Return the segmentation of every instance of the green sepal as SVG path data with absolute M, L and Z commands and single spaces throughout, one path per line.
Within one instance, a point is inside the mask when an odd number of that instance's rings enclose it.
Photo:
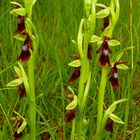
M 108 41 L 108 45 L 111 46 L 116 46 L 120 45 L 120 42 L 116 40 L 111 39 L 111 40 Z
M 96 6 L 97 6 L 104 9 L 108 7 L 107 6 L 101 3 L 97 3 Z
M 98 42 L 102 40 L 102 38 L 95 35 L 92 35 L 91 40 L 90 38 L 90 43 L 93 43 Z
M 25 41 L 26 36 L 25 38 L 25 36 L 21 34 L 18 34 L 14 36 L 14 38 L 20 41 Z
M 107 17 L 110 13 L 110 9 L 108 8 L 104 8 L 106 9 L 101 10 L 96 14 L 96 18 L 103 18 Z
M 78 102 L 77 97 L 78 96 L 74 96 L 74 100 L 66 107 L 66 110 L 74 110 L 72 109 L 76 108 Z
M 25 119 L 24 119 L 20 127 L 18 128 L 17 133 L 18 134 L 22 132 L 26 127 L 27 123 Z
M 116 105 L 123 102 L 129 100 L 127 99 L 120 99 L 122 100 L 114 101 L 112 105 L 108 106 L 110 107 L 105 111 L 105 114 L 110 114 L 116 109 Z
M 14 111 L 14 112 L 19 118 L 23 120 L 22 124 L 20 126 L 17 131 L 17 134 L 21 133 L 25 128 L 27 124 L 26 120 L 23 116 L 18 113 L 19 112 Z
M 25 16 L 26 14 L 25 8 L 21 7 L 22 8 L 20 8 L 15 9 L 15 8 L 9 12 L 11 13 L 9 14 L 18 15 Z
M 117 68 L 119 69 L 126 70 L 130 68 L 124 64 L 121 64 L 117 65 Z
M 9 87 L 16 87 L 22 84 L 23 81 L 20 79 L 16 79 L 10 82 L 5 86 Z
M 13 2 L 9 2 L 12 4 L 16 6 L 22 7 L 22 5 L 20 3 L 12 1 Z
M 118 116 L 114 114 L 110 114 L 109 117 L 111 119 L 115 122 L 122 124 L 124 124 L 124 123 Z
M 78 58 L 77 60 L 75 60 L 69 63 L 68 65 L 74 67 L 80 67 L 81 66 L 81 62 Z

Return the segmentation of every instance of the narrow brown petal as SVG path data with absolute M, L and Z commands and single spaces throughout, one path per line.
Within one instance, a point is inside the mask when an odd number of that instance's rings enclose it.
M 26 97 L 26 93 L 25 89 L 24 84 L 22 84 L 18 86 L 19 94 L 20 99 L 22 99 L 25 95 Z
M 71 77 L 68 82 L 73 82 L 79 78 L 80 76 L 80 67 L 75 67 L 74 71 Z
M 88 59 L 92 60 L 92 45 L 90 44 L 88 44 L 88 51 L 87 55 Z

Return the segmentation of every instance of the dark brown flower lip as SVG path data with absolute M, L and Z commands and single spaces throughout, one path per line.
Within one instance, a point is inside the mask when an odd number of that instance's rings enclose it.
M 104 55 L 102 52 L 102 55 L 101 55 L 99 60 L 101 64 L 101 66 L 107 66 L 105 65 L 111 66 L 110 62 L 109 57 L 108 55 Z
M 31 55 L 28 47 L 24 45 L 23 44 L 22 50 L 20 56 L 15 60 L 17 60 L 21 59 L 22 62 L 25 62 L 29 60 L 30 59 L 30 55 Z
M 87 57 L 89 60 L 92 60 L 92 45 L 90 44 L 88 44 L 88 48 Z
M 112 121 L 109 117 L 105 126 L 105 130 L 106 130 L 112 133 L 114 132 L 114 124 L 113 119 Z
M 30 36 L 27 32 L 26 34 L 25 32 L 26 38 L 22 47 L 22 50 L 20 55 L 17 59 L 17 60 L 21 59 L 22 62 L 25 62 L 29 60 L 31 55 L 30 50 L 29 49 L 33 50 L 32 45 L 32 41 Z
M 66 122 L 69 123 L 75 118 L 76 114 L 76 110 L 74 109 L 72 110 L 71 110 L 67 113 L 66 113 L 65 117 L 66 115 Z
M 113 86 L 114 89 L 118 89 L 119 87 L 118 77 L 117 66 L 118 65 L 122 63 L 121 61 L 117 61 L 119 62 L 115 62 L 114 66 L 112 67 L 110 72 L 109 75 L 109 81 L 110 81 L 112 86 Z
M 25 17 L 24 16 L 18 15 L 18 23 L 16 31 L 18 33 L 24 34 L 25 30 Z
M 101 66 L 107 66 L 105 65 L 111 66 L 108 54 L 110 53 L 111 54 L 112 53 L 111 49 L 110 49 L 108 44 L 108 40 L 110 40 L 110 37 L 106 36 L 105 35 L 103 42 L 99 48 L 97 49 L 96 54 L 100 52 L 102 52 L 102 53 L 99 60 L 101 64 Z

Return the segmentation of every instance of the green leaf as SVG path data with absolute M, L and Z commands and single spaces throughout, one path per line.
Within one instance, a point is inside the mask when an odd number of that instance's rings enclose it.
M 20 41 L 24 41 L 26 37 L 24 35 L 18 34 L 14 36 L 14 38 Z
M 25 128 L 27 124 L 26 120 L 24 119 L 20 127 L 18 128 L 17 133 L 18 134 L 22 132 Z
M 118 116 L 114 114 L 110 114 L 109 117 L 111 119 L 115 122 L 122 124 L 124 124 L 124 123 Z
M 81 65 L 81 61 L 78 59 L 77 59 L 73 61 L 68 64 L 69 66 L 76 67 L 80 67 Z
M 21 8 L 14 9 L 10 11 L 10 14 L 17 15 L 25 16 L 26 14 L 25 8 L 21 7 Z
M 11 86 L 14 87 L 18 86 L 22 84 L 22 80 L 20 79 L 16 79 L 12 81 L 5 86 L 9 86 L 7 87 Z
M 20 3 L 12 1 L 11 3 L 10 1 L 11 4 L 16 5 L 20 7 L 22 7 L 22 5 Z
M 14 68 L 19 78 L 22 79 L 22 73 L 21 69 L 16 66 L 14 66 Z
M 104 9 L 108 7 L 107 6 L 101 3 L 97 3 L 96 6 L 97 6 Z
M 102 40 L 102 38 L 95 35 L 92 35 L 91 40 L 90 38 L 90 43 L 93 43 L 98 42 Z
M 77 101 L 77 96 L 74 96 L 74 100 L 66 107 L 66 110 L 71 110 L 75 108 L 76 108 L 78 100 Z
M 24 0 L 25 5 L 28 5 L 30 7 L 34 5 L 36 1 L 37 0 Z
M 125 70 L 130 68 L 124 64 L 121 64 L 117 65 L 118 70 L 119 69 L 122 69 Z
M 116 40 L 111 39 L 111 40 L 108 41 L 108 45 L 111 46 L 115 46 L 120 45 L 120 42 Z
M 84 9 L 86 17 L 88 17 L 90 15 L 90 11 L 92 3 L 91 0 L 84 0 Z
M 109 8 L 104 8 L 106 9 L 101 10 L 96 14 L 96 18 L 103 18 L 107 17 L 110 13 L 110 12 Z
M 29 14 L 32 12 L 33 5 L 35 4 L 36 0 L 24 0 L 24 5 L 25 5 L 26 13 Z M 29 16 L 30 16 L 30 15 Z

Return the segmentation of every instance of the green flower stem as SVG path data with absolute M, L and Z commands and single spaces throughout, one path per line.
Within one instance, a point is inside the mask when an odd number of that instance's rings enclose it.
M 87 49 L 88 44 L 89 43 L 85 42 L 84 51 L 84 56 L 85 57 L 81 58 L 81 69 L 80 78 L 78 92 L 79 109 L 78 112 L 77 121 L 76 123 L 77 127 L 76 131 L 77 129 L 76 133 L 77 131 L 77 139 L 80 140 L 81 140 L 82 130 L 82 122 L 83 124 L 82 119 L 82 115 L 83 111 L 82 113 L 83 108 L 82 110 L 83 105 L 81 105 L 83 98 L 85 88 L 86 80 L 87 71 L 89 71 L 89 67 L 88 64 L 89 66 L 88 62 L 89 64 L 87 57 L 87 51 L 88 47 Z
M 30 93 L 29 98 L 30 96 L 29 107 L 29 115 L 30 117 L 29 122 L 30 126 L 29 124 L 30 128 L 30 140 L 36 140 L 36 104 L 35 91 L 34 76 L 34 62 L 35 54 L 33 51 L 30 59 L 28 62 L 28 75 L 29 81 Z M 32 5 L 29 6 L 28 4 L 27 6 L 25 1 L 25 7 L 27 7 L 30 9 L 27 12 L 27 16 L 30 20 L 31 22 L 32 20 Z M 29 34 L 32 34 L 32 30 L 30 28 L 29 32 L 30 30 Z
M 75 118 L 72 122 L 72 129 L 71 136 L 71 140 L 74 140 L 75 134 Z
M 85 15 L 88 16 L 84 18 L 84 27 L 80 29 L 85 31 L 82 32 L 83 36 L 83 42 L 81 42 L 82 46 L 82 55 L 80 55 L 81 63 L 80 78 L 78 90 L 78 98 L 79 106 L 76 121 L 76 127 L 77 139 L 80 140 L 82 139 L 82 133 L 84 138 L 83 123 L 83 117 L 84 109 L 86 105 L 86 101 L 88 94 L 90 84 L 90 80 L 91 76 L 89 68 L 89 61 L 87 57 L 88 47 L 88 45 L 95 28 L 96 17 L 95 10 L 96 1 L 86 1 L 86 0 L 84 1 Z M 89 9 L 89 6 L 91 6 L 91 9 Z M 80 51 L 79 52 L 80 54 Z
M 97 121 L 96 136 L 96 140 L 100 140 L 101 138 L 100 137 L 101 135 L 100 134 L 102 125 L 103 111 L 104 98 L 105 90 L 107 79 L 107 68 L 105 67 L 103 67 L 102 70 L 101 80 L 99 92 L 98 101 L 98 106 Z
M 30 88 L 30 104 L 29 102 L 30 106 L 29 108 L 30 114 L 30 139 L 32 140 L 36 140 L 36 106 L 35 93 L 34 78 L 34 57 L 33 55 L 31 60 L 29 60 L 28 65 L 29 82 Z
M 100 140 L 102 139 L 101 137 L 101 133 L 105 123 L 106 119 L 104 121 L 103 118 L 103 109 L 104 99 L 105 89 L 107 80 L 107 76 L 108 70 L 107 72 L 107 67 L 103 67 L 102 70 L 101 80 L 99 92 L 98 101 L 98 106 L 97 121 L 96 136 L 96 140 Z M 117 22 L 119 15 L 120 8 L 119 5 L 119 1 L 117 0 L 112 0 L 110 3 L 111 11 L 112 19 L 111 17 L 110 23 L 110 27 L 106 35 L 104 36 L 108 35 L 107 36 L 111 37 L 115 26 Z

